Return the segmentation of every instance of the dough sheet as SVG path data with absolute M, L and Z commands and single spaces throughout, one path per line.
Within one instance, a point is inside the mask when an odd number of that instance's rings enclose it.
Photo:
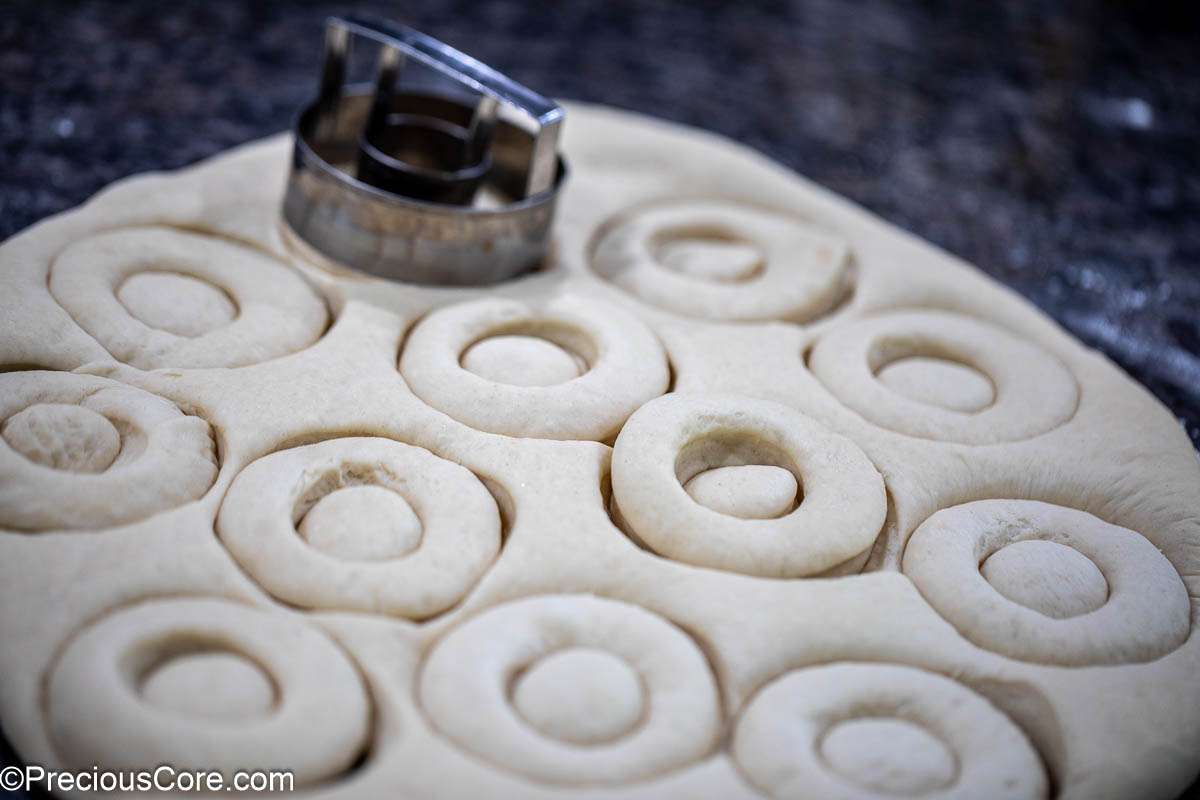
M 976 798 L 1174 798 L 1200 770 L 1200 461 L 1173 416 L 1104 357 L 1086 349 L 1026 302 L 966 264 L 739 146 L 711 135 L 600 107 L 569 104 L 564 146 L 572 171 L 559 203 L 553 258 L 544 269 L 499 286 L 455 289 L 393 284 L 330 264 L 280 226 L 278 214 L 290 154 L 286 135 L 246 146 L 181 172 L 134 177 L 0 245 L 0 724 L 22 760 L 52 768 L 291 769 L 304 798 Z

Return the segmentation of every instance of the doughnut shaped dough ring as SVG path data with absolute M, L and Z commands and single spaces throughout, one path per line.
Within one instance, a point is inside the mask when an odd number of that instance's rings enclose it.
M 46 701 L 50 732 L 63 757 L 78 770 L 98 764 L 109 770 L 153 769 L 164 762 L 177 770 L 219 770 L 227 775 L 242 769 L 290 769 L 298 786 L 335 776 L 351 765 L 369 740 L 370 705 L 361 678 L 350 660 L 326 635 L 294 618 L 216 599 L 177 598 L 148 601 L 116 611 L 83 629 L 69 641 L 48 677 Z M 268 711 L 231 720 L 167 712 L 144 697 L 144 684 L 155 669 L 175 659 L 215 652 L 232 653 L 257 665 L 272 681 L 275 697 Z
M 217 467 L 211 430 L 203 419 L 186 415 L 165 398 L 107 379 L 67 373 L 32 371 L 1 374 L 0 380 L 0 526 L 29 531 L 107 527 L 136 521 L 202 497 L 216 479 Z M 13 427 L 40 410 L 37 429 L 18 438 Z M 112 445 L 120 449 L 96 460 L 90 448 Z M 75 462 L 81 470 L 48 466 L 46 461 Z M 71 406 L 87 410 L 81 414 L 71 412 Z M 13 448 L 14 443 L 28 451 L 24 454 Z
M 556 299 L 537 311 L 520 302 L 506 299 L 487 299 L 450 306 L 431 313 L 412 330 L 400 360 L 400 371 L 414 393 L 431 406 L 476 429 L 515 437 L 604 440 L 614 435 L 630 414 L 646 401 L 667 391 L 670 377 L 666 356 L 655 335 L 641 322 L 617 308 L 594 300 L 568 296 Z M 469 347 L 484 339 L 515 334 L 537 336 L 548 339 L 579 356 L 589 367 L 580 377 L 550 386 L 522 386 L 492 381 L 465 369 L 460 362 Z
M 818 340 L 809 360 L 810 369 L 834 396 L 872 423 L 895 432 L 915 437 L 972 444 L 986 444 L 1031 438 L 1057 427 L 1073 415 L 1078 403 L 1078 384 L 1061 362 L 1038 347 L 996 326 L 956 314 L 938 311 L 901 311 L 872 316 L 834 329 Z M 932 357 L 970 366 L 990 378 L 995 388 L 995 401 L 978 411 L 961 411 L 920 402 L 896 392 L 876 377 L 879 371 L 897 359 L 912 357 Z
M 444 610 L 460 600 L 493 561 L 500 548 L 500 517 L 493 496 L 472 472 L 425 449 L 382 438 L 358 437 L 335 439 L 273 453 L 250 464 L 235 478 L 218 515 L 217 526 L 221 540 L 244 569 L 275 597 L 302 608 L 382 613 L 420 620 Z M 411 507 L 421 525 L 419 545 L 403 557 L 372 561 L 341 559 L 310 546 L 296 531 L 304 516 L 320 499 L 341 488 L 374 484 L 398 493 Z
M 609 225 L 594 246 L 592 261 L 595 271 L 651 305 L 683 315 L 721 321 L 758 321 L 778 319 L 804 323 L 830 310 L 843 295 L 848 281 L 849 248 L 841 238 L 819 230 L 800 218 L 767 209 L 724 200 L 685 200 L 646 206 L 628 212 Z M 656 252 L 663 240 L 675 237 L 695 237 L 756 244 L 762 253 L 760 270 L 740 280 L 714 281 L 678 272 L 663 264 Z
M 1136 532 L 1103 521 L 1086 512 L 1036 501 L 999 499 L 975 501 L 940 510 L 919 525 L 906 544 L 902 569 L 929 603 L 968 640 L 981 647 L 1015 659 L 1055 665 L 1078 666 L 1149 661 L 1170 652 L 1186 640 L 1190 624 L 1189 594 L 1174 567 L 1153 544 Z M 1107 601 L 1095 611 L 1058 619 L 1012 601 L 990 584 L 979 571 L 983 561 L 1006 545 L 1028 540 L 1045 540 L 1069 547 L 1083 554 L 1097 566 L 1110 587 Z
M 752 784 L 774 798 L 821 798 L 825 800 L 908 797 L 947 800 L 1040 800 L 1048 795 L 1049 785 L 1040 760 L 1028 740 L 1012 721 L 983 698 L 948 678 L 911 667 L 875 664 L 838 663 L 793 671 L 773 681 L 751 698 L 733 732 L 732 755 Z M 873 771 L 863 768 L 854 776 L 840 774 L 830 756 L 831 733 L 839 724 L 861 720 L 873 725 L 884 719 L 907 722 L 926 733 L 924 751 L 940 746 L 951 753 L 950 769 L 928 769 L 925 774 L 881 771 L 871 786 L 863 779 Z M 882 755 L 868 746 L 865 752 L 849 754 L 850 763 L 868 767 Z M 924 753 L 900 752 L 893 761 L 917 760 Z M 871 744 L 896 745 L 896 739 Z
M 790 578 L 820 575 L 870 551 L 887 515 L 884 482 L 868 458 L 852 441 L 834 433 L 804 415 L 782 405 L 735 395 L 672 393 L 646 404 L 629 419 L 615 443 L 611 473 L 614 502 L 624 520 L 640 540 L 658 554 L 694 565 L 765 577 Z M 796 477 L 804 495 L 796 509 L 773 519 L 746 519 L 721 513 L 696 502 L 683 487 L 700 470 L 755 462 L 789 469 Z
M 95 234 L 66 247 L 52 265 L 49 283 L 52 294 L 77 322 L 118 360 L 143 370 L 170 367 L 236 367 L 286 355 L 308 346 L 320 336 L 327 323 L 326 305 L 298 273 L 262 253 L 219 237 L 167 228 L 146 227 L 114 230 Z M 134 275 L 165 272 L 205 281 L 228 294 L 237 308 L 233 321 L 193 337 L 153 327 L 134 316 L 117 296 L 123 284 Z
M 647 610 L 623 602 L 586 595 L 547 595 L 523 599 L 493 607 L 452 630 L 431 652 L 419 679 L 418 696 L 433 725 L 458 745 L 493 764 L 537 780 L 563 784 L 617 784 L 649 778 L 700 760 L 716 746 L 720 731 L 720 703 L 711 669 L 697 645 L 677 627 Z M 547 735 L 527 723 L 514 707 L 510 688 L 524 671 L 546 657 L 574 648 L 593 648 L 613 654 L 628 664 L 640 677 L 643 692 L 641 718 L 625 735 L 601 743 L 585 745 Z

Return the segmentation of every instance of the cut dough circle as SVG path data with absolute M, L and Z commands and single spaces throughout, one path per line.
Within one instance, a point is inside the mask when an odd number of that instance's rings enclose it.
M 517 437 L 603 440 L 614 434 L 637 407 L 667 390 L 670 374 L 666 356 L 656 337 L 643 323 L 615 307 L 590 299 L 565 295 L 537 309 L 515 300 L 487 299 L 450 306 L 434 312 L 417 324 L 408 337 L 400 361 L 400 371 L 414 393 L 429 405 L 476 429 Z M 568 380 L 552 385 L 518 376 L 502 381 L 483 359 L 501 352 L 505 368 L 515 364 L 501 342 L 487 347 L 487 340 L 515 335 L 542 339 L 585 363 L 588 369 L 574 378 L 563 364 L 552 365 L 552 372 Z M 464 367 L 464 353 L 472 356 Z
M 924 310 L 883 313 L 834 328 L 818 340 L 808 362 L 813 373 L 836 398 L 877 426 L 910 436 L 972 444 L 983 444 L 1019 440 L 1043 434 L 1070 419 L 1078 403 L 1078 385 L 1060 361 L 1037 346 L 993 325 L 955 313 Z M 880 376 L 892 364 L 914 358 L 938 359 L 949 363 L 935 377 L 952 380 L 947 392 L 938 387 L 923 387 L 917 400 L 895 374 Z M 968 366 L 992 382 L 995 399 L 980 406 L 981 387 L 963 387 L 961 371 L 952 368 Z M 952 398 L 949 406 L 926 400 L 941 393 Z
M 655 253 L 661 264 L 682 274 L 714 281 L 735 282 L 749 280 L 763 272 L 764 256 L 762 249 L 755 244 L 719 235 L 711 231 L 698 231 L 693 237 L 672 238 L 660 244 Z
M 217 236 L 161 227 L 145 227 L 99 232 L 66 247 L 51 266 L 49 284 L 52 294 L 74 319 L 118 360 L 143 370 L 171 367 L 233 367 L 256 363 L 300 350 L 315 341 L 326 327 L 328 316 L 324 302 L 295 270 L 251 248 Z
M 799 489 L 795 476 L 786 468 L 757 464 L 717 467 L 700 472 L 685 483 L 684 488 L 695 501 L 725 515 L 753 519 L 769 519 L 779 517 L 791 511 L 797 505 Z
M 921 726 L 898 718 L 882 717 L 858 717 L 836 723 L 826 730 L 819 743 L 819 754 L 829 767 L 848 781 L 877 792 L 906 795 L 929 794 L 952 784 L 957 770 L 956 759 L 945 743 Z
M 819 575 L 867 554 L 879 533 L 887 513 L 884 481 L 864 453 L 855 444 L 795 410 L 770 402 L 729 394 L 672 393 L 646 404 L 631 417 L 616 440 L 612 460 L 613 500 L 623 521 L 644 544 L 659 554 L 694 565 L 766 577 L 789 578 Z M 763 465 L 787 470 L 794 476 L 803 496 L 798 506 L 781 516 L 765 519 L 734 517 L 696 501 L 684 487 L 697 476 L 716 467 Z
M 639 606 L 588 595 L 546 595 L 509 602 L 483 612 L 450 631 L 432 650 L 419 676 L 419 698 L 433 725 L 459 746 L 500 767 L 542 781 L 574 785 L 619 784 L 653 777 L 699 760 L 715 748 L 720 732 L 720 704 L 712 671 L 698 646 L 676 626 Z M 577 707 L 596 709 L 597 718 L 552 716 L 546 705 L 558 697 Z M 582 654 L 575 649 L 602 651 L 607 657 L 598 675 L 585 676 L 570 667 L 585 663 L 595 667 L 596 653 Z M 629 672 L 637 675 L 638 696 L 633 697 Z M 615 699 L 615 708 L 598 707 Z M 591 691 L 600 695 L 572 696 Z
M 732 201 L 691 199 L 647 205 L 624 213 L 607 226 L 596 241 L 591 256 L 595 271 L 648 303 L 679 314 L 713 320 L 744 321 L 780 319 L 804 323 L 830 310 L 845 292 L 849 277 L 849 250 L 843 239 L 793 215 Z
M 914 356 L 897 359 L 886 364 L 877 372 L 877 379 L 900 394 L 927 405 L 941 406 L 950 410 L 971 413 L 983 410 L 995 401 L 995 390 L 988 378 L 969 366 L 944 359 Z
M 913 532 L 904 551 L 903 570 L 930 604 L 965 637 L 977 645 L 1012 658 L 1041 663 L 1072 666 L 1149 661 L 1173 650 L 1187 638 L 1190 624 L 1189 595 L 1176 570 L 1157 548 L 1137 532 L 1105 522 L 1086 512 L 1037 501 L 996 499 L 970 502 L 935 512 Z M 1049 608 L 1050 613 L 1018 603 L 982 575 L 980 565 L 1007 546 L 1032 540 L 1050 542 L 1073 549 L 1093 563 L 1108 585 L 1107 599 L 1097 608 L 1081 613 L 1066 613 L 1094 605 L 1095 581 L 1076 584 L 1085 596 L 1065 599 L 1065 609 Z M 1063 574 L 1081 574 L 1073 560 L 1028 576 L 1052 579 Z M 1027 586 L 1021 588 L 1033 603 L 1055 603 L 1054 590 Z
M 522 386 L 551 386 L 573 380 L 588 370 L 587 364 L 579 357 L 548 340 L 531 336 L 494 336 L 481 340 L 467 349 L 462 358 L 462 367 L 492 382 Z
M 372 612 L 423 620 L 460 601 L 497 556 L 501 539 L 499 512 L 492 494 L 471 471 L 419 447 L 383 438 L 355 437 L 335 439 L 276 452 L 252 462 L 234 479 L 217 518 L 219 538 L 245 570 L 275 597 L 304 608 Z M 363 523 L 379 523 L 381 491 L 394 492 L 418 519 L 419 533 L 399 531 L 400 547 L 393 536 L 380 543 L 377 532 L 362 527 Z M 333 555 L 316 542 L 337 546 L 357 534 L 370 541 L 351 541 Z M 406 526 L 411 522 L 404 516 L 385 521 Z M 403 548 L 415 540 L 419 544 L 409 552 Z M 383 510 L 397 511 L 392 500 Z
M 85 406 L 62 403 L 40 403 L 25 408 L 2 422 L 0 433 L 11 448 L 32 462 L 50 468 L 70 472 L 97 473 L 108 469 L 121 450 L 121 435 L 110 420 Z
M 133 274 L 118 287 L 116 297 L 132 316 L 148 326 L 186 337 L 197 337 L 229 324 L 236 318 L 238 310 L 236 305 L 224 290 L 214 284 L 180 273 L 148 271 Z
M 1101 607 L 1108 599 L 1109 587 L 1102 573 L 1093 561 L 1073 548 L 1048 540 L 1024 539 L 1004 546 L 987 557 L 980 566 L 980 574 L 1004 596 L 1018 604 L 1055 618 L 1069 618 L 1093 611 Z
M 549 737 L 582 745 L 593 745 L 613 740 L 627 733 L 637 724 L 645 709 L 641 680 L 629 664 L 604 650 L 592 648 L 573 647 L 555 652 L 537 662 L 515 679 L 512 693 L 514 706 L 526 721 Z
M 905 666 L 849 663 L 837 663 L 792 671 L 770 683 L 750 699 L 733 732 L 732 755 L 751 783 L 770 796 L 783 799 L 819 797 L 828 800 L 909 797 L 928 797 L 943 800 L 986 798 L 997 800 L 1042 800 L 1050 789 L 1041 761 L 1028 739 L 1012 721 L 978 694 L 941 675 Z
M 89 769 L 97 763 L 110 770 L 153 769 L 164 762 L 177 770 L 219 770 L 227 775 L 248 768 L 286 768 L 293 771 L 297 787 L 334 777 L 351 765 L 366 745 L 370 730 L 370 702 L 354 664 L 329 637 L 293 617 L 214 599 L 177 598 L 147 601 L 113 612 L 74 635 L 49 673 L 46 701 L 50 732 L 61 754 L 75 769 Z M 177 692 L 194 683 L 178 673 L 189 671 L 188 660 L 218 656 L 244 663 L 234 674 L 244 676 L 246 669 L 257 669 L 269 679 L 272 693 L 265 713 L 259 696 L 242 697 L 252 705 L 243 715 L 221 716 L 192 712 Z M 220 687 L 210 682 L 210 689 L 234 694 L 214 699 L 216 706 L 230 706 L 245 686 Z M 164 671 L 176 687 L 157 685 Z
M 66 373 L 32 371 L 0 374 L 0 519 L 5 527 L 33 531 L 59 529 L 101 528 L 135 521 L 202 497 L 216 478 L 217 466 L 211 429 L 206 421 L 183 413 L 167 399 L 104 378 Z
M 151 705 L 172 713 L 230 719 L 251 718 L 268 713 L 276 701 L 274 684 L 271 679 L 256 663 L 242 656 L 228 652 L 208 651 L 191 653 L 171 658 L 156 668 L 144 679 L 141 692 L 143 699 Z
M 350 485 L 325 495 L 306 512 L 297 527 L 299 534 L 311 546 L 336 558 L 348 560 L 383 560 L 402 557 L 419 548 L 422 538 L 422 523 L 408 502 L 398 492 L 376 485 Z

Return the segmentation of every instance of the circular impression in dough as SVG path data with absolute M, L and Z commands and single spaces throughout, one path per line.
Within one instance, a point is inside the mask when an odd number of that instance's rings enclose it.
M 435 727 L 467 750 L 500 767 L 553 783 L 625 783 L 650 777 L 701 758 L 714 747 L 720 732 L 720 703 L 712 673 L 699 647 L 682 631 L 648 610 L 623 602 L 586 595 L 550 595 L 529 598 L 497 606 L 457 627 L 436 646 L 423 667 L 418 688 L 420 701 Z
M 646 205 L 621 214 L 604 228 L 591 252 L 592 265 L 599 274 L 648 303 L 679 314 L 712 320 L 745 321 L 779 319 L 806 323 L 831 309 L 845 295 L 850 277 L 849 247 L 842 238 L 794 215 L 726 200 L 689 199 Z
M 414 393 L 429 405 L 476 429 L 512 436 L 560 439 L 606 439 L 613 435 L 636 408 L 667 389 L 670 375 L 666 357 L 653 333 L 644 324 L 617 307 L 579 297 L 563 296 L 539 308 L 515 300 L 489 299 L 445 307 L 424 318 L 409 335 L 400 360 L 400 371 Z
M 250 464 L 237 476 L 222 505 L 217 526 L 221 540 L 243 567 L 274 596 L 297 606 L 378 613 L 421 619 L 442 611 L 462 598 L 497 555 L 500 545 L 500 516 L 493 496 L 472 472 L 419 447 L 381 438 L 340 438 L 270 454 Z
M 50 672 L 46 698 L 50 731 L 59 749 L 74 769 L 151 770 L 163 764 L 182 770 L 217 770 L 230 780 L 235 772 L 257 765 L 292 768 L 296 786 L 336 776 L 360 755 L 369 737 L 370 703 L 354 664 L 327 635 L 297 619 L 217 599 L 177 598 L 144 601 L 106 615 L 72 637 Z
M 210 488 L 218 471 L 213 436 L 207 421 L 185 414 L 168 400 L 118 382 L 93 376 L 37 371 L 0 373 L 0 528 L 34 531 L 58 529 L 100 528 L 133 522 L 201 497 Z
M 1074 413 L 1079 398 L 1076 381 L 1057 359 L 1013 334 L 988 323 L 945 311 L 889 311 L 834 329 L 819 339 L 809 358 L 812 371 L 838 399 L 870 421 L 895 432 L 922 438 L 979 444 L 1016 440 L 1039 435 L 1063 423 Z
M 934 797 L 952 800 L 979 798 L 1034 800 L 1047 796 L 1048 782 L 1037 753 L 1017 726 L 981 696 L 947 678 L 911 667 L 877 664 L 835 663 L 790 672 L 764 687 L 748 703 L 733 733 L 733 755 L 752 783 L 769 796 L 783 799 L 816 797 L 841 800 L 905 797 Z
M 1174 649 L 1187 638 L 1190 628 L 1190 604 L 1187 590 L 1174 567 L 1158 549 L 1137 532 L 1105 522 L 1086 512 L 1036 501 L 986 500 L 941 509 L 918 527 L 906 545 L 903 570 L 932 605 L 966 637 L 981 646 L 1010 657 L 1051 664 L 1082 665 L 1152 660 Z
M 722 394 L 672 393 L 642 406 L 629 420 L 615 443 L 612 464 L 613 504 L 618 523 L 653 551 L 687 563 L 766 577 L 795 578 L 860 567 L 882 527 L 886 513 L 884 482 L 867 457 L 854 443 L 796 411 L 775 403 Z
M 69 245 L 52 263 L 49 282 L 51 293 L 75 320 L 117 359 L 140 369 L 179 367 L 235 367 L 289 354 L 314 342 L 328 323 L 325 303 L 297 272 L 260 252 L 221 237 L 164 227 L 144 227 L 100 232 Z

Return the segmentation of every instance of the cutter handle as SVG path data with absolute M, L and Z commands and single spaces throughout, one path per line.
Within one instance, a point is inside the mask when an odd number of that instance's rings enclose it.
M 354 14 L 345 17 L 327 18 L 325 47 L 318 107 L 317 135 L 332 129 L 344 86 L 346 57 L 351 37 L 358 36 L 371 40 L 397 54 L 380 60 L 394 71 L 401 55 L 413 58 L 493 101 L 481 103 L 479 122 L 471 127 L 489 128 L 486 118 L 494 113 L 497 101 L 514 110 L 534 124 L 532 156 L 526 180 L 525 197 L 531 197 L 553 189 L 557 173 L 557 149 L 564 113 L 559 105 L 477 60 L 429 36 L 398 23 Z M 477 130 L 481 136 L 487 130 Z

